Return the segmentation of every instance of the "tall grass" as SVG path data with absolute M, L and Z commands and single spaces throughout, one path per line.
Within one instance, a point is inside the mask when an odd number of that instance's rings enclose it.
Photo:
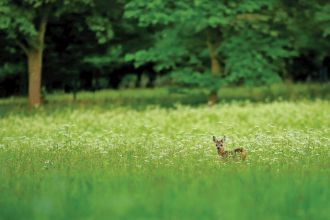
M 303 99 L 295 101 L 275 101 L 267 103 L 240 102 L 222 103 L 212 108 L 204 106 L 195 106 L 176 104 L 169 108 L 153 105 L 146 106 L 142 109 L 119 105 L 110 106 L 81 103 L 71 106 L 53 103 L 32 112 L 19 112 L 17 107 L 9 106 L 13 111 L 5 110 L 0 121 L 0 219 L 329 219 L 328 210 L 330 206 L 330 102 L 326 100 L 308 100 Z M 213 135 L 220 136 L 227 135 L 226 149 L 231 149 L 238 146 L 245 147 L 249 151 L 247 161 L 232 159 L 223 160 L 219 158 L 212 140 Z M 55 96 L 51 99 L 66 100 Z M 104 96 L 96 94 L 97 100 Z M 153 97 L 149 93 L 145 93 L 149 97 Z M 86 102 L 91 99 L 86 97 Z

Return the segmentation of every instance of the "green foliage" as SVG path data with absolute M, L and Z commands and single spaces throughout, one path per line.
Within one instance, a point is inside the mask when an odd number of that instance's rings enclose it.
M 286 27 L 283 31 L 287 36 L 285 38 L 290 39 L 291 43 L 298 52 L 302 53 L 302 52 L 314 50 L 322 56 L 329 50 L 329 39 L 325 36 L 327 36 L 327 29 L 329 22 L 329 3 L 321 0 L 313 1 L 308 1 L 302 0 L 295 3 L 288 1 L 281 1 L 281 8 L 278 9 L 278 19 L 280 19 Z
M 180 69 L 181 73 L 176 73 L 174 77 L 186 74 L 192 74 L 191 76 L 183 77 L 185 82 L 213 89 L 220 85 L 217 81 L 236 82 L 243 82 L 250 84 L 274 83 L 280 79 L 278 75 L 284 68 L 283 60 L 295 54 L 289 46 L 291 42 L 281 37 L 277 26 L 272 27 L 271 14 L 275 10 L 276 1 L 235 2 L 223 3 L 206 0 L 192 1 L 172 1 L 168 0 L 157 4 L 144 4 L 140 1 L 131 1 L 127 4 L 126 17 L 139 19 L 140 25 L 169 25 L 155 39 L 154 46 L 146 50 L 138 51 L 134 54 L 127 56 L 128 60 L 135 60 L 139 65 L 151 61 L 159 63 L 165 67 L 175 67 L 177 63 L 184 62 L 184 68 Z M 189 62 L 195 60 L 195 64 L 205 63 L 209 56 L 207 52 L 205 43 L 207 39 L 214 43 L 217 55 L 223 62 L 226 76 L 221 79 L 212 81 L 213 77 L 208 77 L 204 74 L 194 74 L 192 73 L 201 68 Z M 204 65 L 202 72 L 210 72 Z M 186 66 L 191 69 L 185 71 Z M 176 81 L 183 81 L 182 77 Z M 204 82 L 211 79 L 209 83 Z M 148 9 L 148 13 L 143 12 Z
M 274 38 L 271 34 L 257 33 L 254 31 L 247 29 L 242 29 L 227 37 L 220 49 L 225 54 L 226 71 L 228 71 L 228 76 L 225 78 L 230 82 L 243 82 L 249 85 L 264 84 L 271 84 L 279 81 L 280 79 L 278 74 L 283 70 L 284 62 L 283 64 L 284 59 L 295 55 L 291 48 L 288 48 L 288 41 L 280 38 Z
M 91 55 L 87 56 L 84 58 L 84 62 L 92 65 L 96 67 L 100 67 L 112 65 L 120 63 L 123 63 L 122 52 L 122 48 L 121 46 L 118 46 L 114 47 L 109 47 L 104 55 Z
M 8 38 L 13 39 L 17 39 L 21 35 L 26 36 L 27 39 L 30 39 L 36 36 L 37 32 L 35 27 L 33 23 L 33 19 L 35 19 L 35 15 L 34 15 L 33 11 L 24 10 L 24 9 L 16 6 L 16 5 L 8 3 L 11 1 L 3 1 L 0 5 L 0 31 L 3 31 L 7 33 Z
M 179 71 L 175 71 L 171 73 L 170 77 L 175 85 L 197 88 L 206 89 L 212 91 L 217 91 L 220 87 L 221 85 L 225 84 L 223 79 L 219 76 L 215 76 L 208 72 L 201 73 L 197 72 L 190 68 L 185 68 L 187 69 L 180 69 Z
M 315 15 L 315 19 L 318 23 L 319 28 L 320 27 L 323 34 L 323 37 L 329 37 L 330 35 L 330 4 L 325 4 L 327 5 L 320 5 L 317 9 L 317 11 Z
M 180 33 L 178 28 L 171 28 L 160 31 L 154 38 L 154 44 L 150 48 L 139 50 L 133 53 L 129 53 L 125 55 L 125 60 L 129 62 L 133 61 L 136 66 L 140 66 L 145 63 L 152 62 L 157 64 L 155 68 L 159 71 L 169 69 L 175 67 L 177 64 L 182 63 L 184 58 L 189 56 L 189 52 L 184 44 L 185 40 L 180 38 Z
M 128 1 L 125 6 L 125 17 L 128 18 L 138 18 L 139 20 L 139 25 L 144 26 L 155 25 L 160 23 L 163 24 L 167 24 L 175 22 L 175 16 L 170 16 L 168 15 L 174 12 L 171 12 L 171 6 L 173 2 L 168 0 L 164 1 L 157 0 L 155 1 L 149 1 L 143 0 L 141 1 L 135 0 L 131 1 Z M 148 13 L 145 13 L 147 9 Z
M 9 76 L 12 75 L 18 75 L 16 74 L 20 73 L 24 72 L 24 66 L 20 64 L 6 63 L 4 63 L 0 68 L 0 80 L 4 79 L 4 78 Z
M 24 0 L 19 3 L 9 0 L 5 0 L 0 3 L 0 13 L 2 14 L 0 18 L 0 31 L 2 30 L 9 38 L 15 41 L 26 41 L 28 47 L 38 47 L 37 39 L 36 39 L 40 21 L 43 16 L 52 16 L 59 17 L 66 13 L 81 13 L 90 11 L 96 3 L 94 0 L 76 0 L 72 1 L 66 0 L 63 2 L 56 0 Z M 113 37 L 113 33 L 111 25 L 107 19 L 99 15 L 95 15 L 87 17 L 86 21 L 92 31 L 94 31 L 99 43 L 105 43 Z
M 112 39 L 114 35 L 112 28 L 111 22 L 106 18 L 101 16 L 91 16 L 86 19 L 89 27 L 93 32 L 95 32 L 98 42 L 98 43 L 103 44 Z

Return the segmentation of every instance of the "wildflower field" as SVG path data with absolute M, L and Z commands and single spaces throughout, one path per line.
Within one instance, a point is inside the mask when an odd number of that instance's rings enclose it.
M 0 101 L 0 219 L 266 219 L 330 219 L 330 103 L 328 98 L 305 98 L 257 102 L 245 101 L 222 102 L 211 108 L 205 105 L 173 104 L 170 108 L 155 104 L 146 105 L 141 108 L 117 104 L 115 96 L 116 92 L 107 93 L 114 101 L 102 99 L 107 91 L 94 94 L 86 94 L 82 102 L 73 103 L 64 95 L 51 95 L 49 104 L 31 112 L 24 110 L 24 103 L 19 98 Z M 218 137 L 226 135 L 226 151 L 241 146 L 248 150 L 248 158 L 244 161 L 233 159 L 219 159 L 212 138 L 213 134 Z M 151 100 L 158 92 L 149 92 L 150 96 L 144 98 Z

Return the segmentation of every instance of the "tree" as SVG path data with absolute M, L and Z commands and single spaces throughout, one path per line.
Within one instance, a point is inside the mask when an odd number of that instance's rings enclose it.
M 0 11 L 1 15 L 0 20 L 0 30 L 5 33 L 8 38 L 23 50 L 27 58 L 28 70 L 28 76 L 29 80 L 28 85 L 29 103 L 30 107 L 41 105 L 41 86 L 42 68 L 45 39 L 47 27 L 51 16 L 60 17 L 64 14 L 77 13 L 84 13 L 89 12 L 86 20 L 89 26 L 96 34 L 100 42 L 103 43 L 112 37 L 111 27 L 108 23 L 107 19 L 95 14 L 95 5 L 100 2 L 101 3 L 104 1 L 84 0 L 73 0 L 75 1 L 66 0 L 62 1 L 58 0 L 23 0 L 19 1 L 13 0 L 2 0 L 0 4 Z
M 180 73 L 175 75 L 181 82 L 185 81 L 191 84 L 206 86 L 210 92 L 208 98 L 209 105 L 216 103 L 218 86 L 227 81 L 231 82 L 238 81 L 251 82 L 260 81 L 267 82 L 277 80 L 276 67 L 271 63 L 278 63 L 281 58 L 290 56 L 289 50 L 285 49 L 289 43 L 286 39 L 281 39 L 271 16 L 277 2 L 276 0 L 242 1 L 185 0 L 179 1 L 170 0 L 162 1 L 154 1 L 132 0 L 126 4 L 126 17 L 138 19 L 140 26 L 159 26 L 164 28 L 156 39 L 155 45 L 147 50 L 138 51 L 128 57 L 137 61 L 157 59 L 162 62 L 171 60 L 184 61 L 186 66 L 191 65 L 186 71 L 180 71 L 185 74 L 191 72 L 191 77 L 187 76 L 179 77 Z M 199 67 L 207 58 L 209 66 L 208 70 Z M 160 47 L 164 42 L 177 46 Z M 259 44 L 260 39 L 264 41 Z
M 291 50 L 295 53 L 288 59 L 286 59 L 286 72 L 283 76 L 287 79 L 294 80 L 319 79 L 319 71 L 322 65 L 322 62 L 326 56 L 328 56 L 330 48 L 330 31 L 329 27 L 330 23 L 330 6 L 329 1 L 319 0 L 312 1 L 304 0 L 292 1 L 278 0 L 277 7 L 273 16 L 277 23 L 282 23 L 282 27 L 280 30 L 282 40 L 285 39 L 291 43 L 289 43 Z
M 139 64 L 133 65 L 132 60 L 124 59 L 125 55 L 133 53 L 151 46 L 153 41 L 153 32 L 155 32 L 152 27 L 138 27 L 134 21 L 127 19 L 123 19 L 123 15 L 125 10 L 125 1 L 117 1 L 115 7 L 105 7 L 109 13 L 108 17 L 113 25 L 112 25 L 114 36 L 108 44 L 104 45 L 106 49 L 105 51 L 100 50 L 96 50 L 94 54 L 87 54 L 84 59 L 84 63 L 88 64 L 91 67 L 103 73 L 102 75 L 108 75 L 109 79 L 109 85 L 112 88 L 118 88 L 119 84 L 126 74 L 135 74 L 137 79 L 135 85 L 136 87 L 140 87 L 141 77 L 144 72 L 149 73 L 144 69 L 151 64 L 147 62 L 143 62 Z

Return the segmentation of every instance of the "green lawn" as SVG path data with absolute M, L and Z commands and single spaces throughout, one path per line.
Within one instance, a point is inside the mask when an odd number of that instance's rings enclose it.
M 24 106 L 25 101 L 20 98 L 5 99 L 0 102 L 0 219 L 254 219 L 329 219 L 330 194 L 330 105 L 328 89 L 310 86 L 292 86 L 290 94 L 286 89 L 255 90 L 227 88 L 220 91 L 221 103 L 211 108 L 201 104 L 205 98 L 198 92 L 171 96 L 165 89 L 114 92 L 110 91 L 78 94 L 78 101 L 72 103 L 70 95 L 49 95 L 49 104 L 29 113 Z M 227 150 L 239 146 L 246 148 L 249 153 L 246 161 L 231 159 L 224 160 L 219 158 L 212 140 L 212 135 L 227 136 Z

